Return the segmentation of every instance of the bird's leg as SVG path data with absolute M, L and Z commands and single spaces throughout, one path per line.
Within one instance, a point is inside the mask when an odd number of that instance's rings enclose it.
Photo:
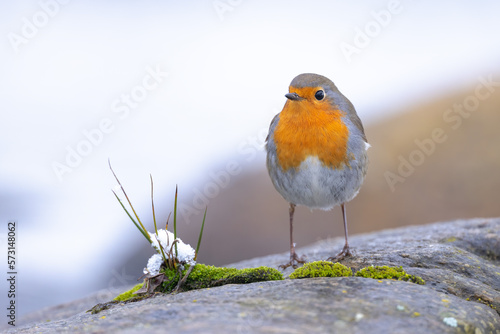
M 345 244 L 342 251 L 334 257 L 332 257 L 328 258 L 329 261 L 336 262 L 343 260 L 345 257 L 352 256 L 352 254 L 349 247 L 348 240 L 347 218 L 346 216 L 345 203 L 341 204 L 341 205 L 343 216 L 344 223 L 345 237 Z
M 289 211 L 290 223 L 290 262 L 280 265 L 279 268 L 285 269 L 290 266 L 294 267 L 292 268 L 297 268 L 297 263 L 305 263 L 305 259 L 299 258 L 295 251 L 295 246 L 293 240 L 293 218 L 296 205 L 292 203 L 290 203 Z

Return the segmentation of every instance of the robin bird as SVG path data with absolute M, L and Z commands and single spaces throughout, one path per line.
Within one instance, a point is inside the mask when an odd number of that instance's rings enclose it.
M 341 206 L 344 221 L 345 243 L 343 250 L 336 256 L 327 260 L 339 261 L 350 254 L 345 205 L 357 195 L 365 177 L 368 159 L 367 150 L 370 146 L 367 141 L 362 124 L 352 104 L 337 88 L 331 80 L 318 74 L 305 73 L 299 75 L 292 80 L 283 110 L 272 119 L 266 142 L 267 166 L 270 177 L 277 191 L 289 202 L 290 236 L 290 262 L 279 267 L 286 268 L 290 266 L 296 268 L 298 263 L 306 262 L 296 254 L 293 239 L 293 218 L 296 205 L 303 205 L 312 209 L 330 210 L 337 205 Z

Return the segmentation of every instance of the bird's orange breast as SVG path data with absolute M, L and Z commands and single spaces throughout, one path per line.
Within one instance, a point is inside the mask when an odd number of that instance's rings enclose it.
M 347 127 L 342 120 L 345 113 L 328 105 L 320 105 L 307 100 L 299 101 L 292 101 L 288 100 L 279 116 L 279 121 L 274 131 L 274 140 L 276 145 L 278 162 L 285 171 L 291 168 L 297 168 L 309 156 L 317 157 L 326 167 L 335 168 L 342 168 L 349 165 L 348 161 L 347 146 L 349 131 Z

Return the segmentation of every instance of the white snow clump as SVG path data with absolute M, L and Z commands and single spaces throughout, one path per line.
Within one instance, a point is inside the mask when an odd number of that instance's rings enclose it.
M 167 257 L 167 253 L 172 249 L 172 256 L 175 256 L 175 246 L 171 247 L 174 240 L 174 234 L 167 230 L 160 229 L 157 236 L 155 233 L 149 233 L 152 241 L 151 246 L 157 250 L 157 253 L 152 256 L 148 261 L 147 266 L 144 271 L 145 274 L 150 273 L 148 274 L 154 275 L 158 274 L 163 260 L 159 246 L 158 241 L 161 243 L 164 252 Z M 176 243 L 177 247 L 177 259 L 181 262 L 191 265 L 195 265 L 197 263 L 194 261 L 195 251 L 189 244 L 185 244 L 180 238 L 177 238 L 178 242 Z

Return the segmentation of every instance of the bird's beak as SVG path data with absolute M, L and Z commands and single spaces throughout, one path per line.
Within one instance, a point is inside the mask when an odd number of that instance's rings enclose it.
M 296 93 L 288 93 L 284 95 L 286 96 L 285 97 L 290 100 L 297 101 L 305 99 L 301 97 Z

